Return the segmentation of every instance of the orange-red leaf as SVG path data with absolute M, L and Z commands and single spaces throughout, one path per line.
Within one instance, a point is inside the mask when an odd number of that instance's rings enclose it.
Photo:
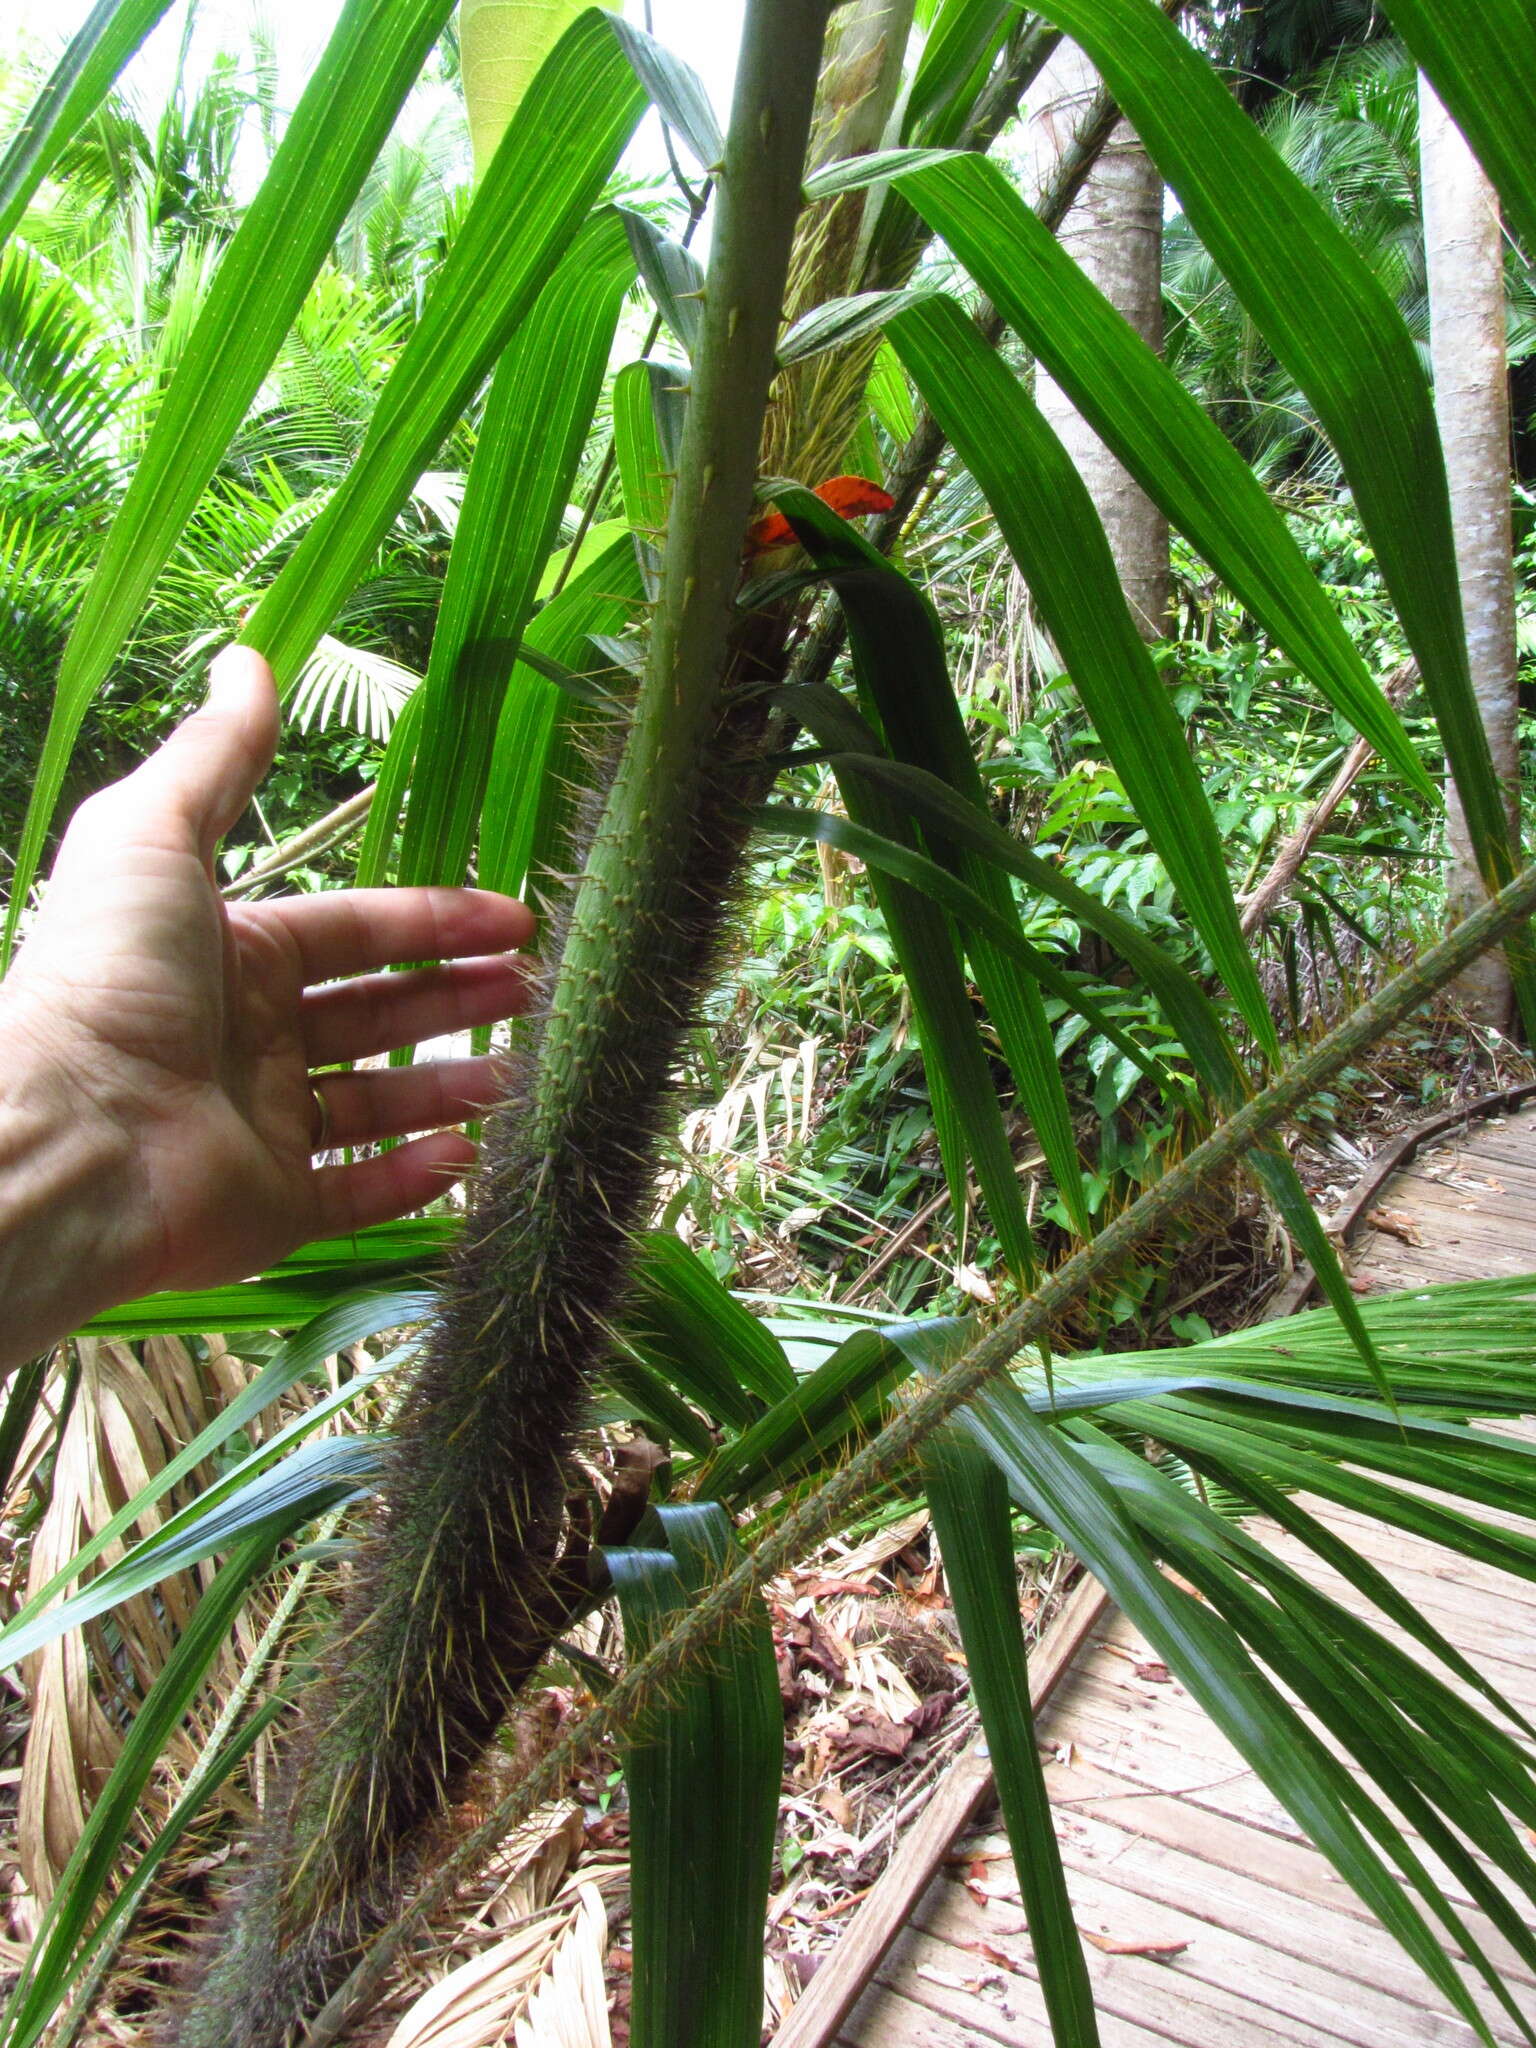
M 895 502 L 881 487 L 867 479 L 856 475 L 844 475 L 829 480 L 816 487 L 814 494 L 842 518 L 853 518 L 890 510 Z M 772 513 L 754 523 L 748 530 L 746 553 L 750 557 L 794 544 L 794 529 L 782 514 Z

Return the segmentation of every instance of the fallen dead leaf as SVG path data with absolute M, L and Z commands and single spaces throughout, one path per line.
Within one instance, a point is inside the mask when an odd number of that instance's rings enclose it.
M 1417 1222 L 1411 1214 L 1405 1211 L 1376 1208 L 1367 1212 L 1366 1221 L 1378 1230 L 1411 1246 L 1422 1246 L 1424 1238 Z
M 823 1576 L 814 1576 L 794 1581 L 796 1598 L 818 1598 L 845 1595 L 868 1597 L 873 1595 L 879 1590 L 872 1581 L 864 1578 L 850 1578 Z
M 851 1832 L 854 1828 L 855 1818 L 850 1802 L 835 1784 L 825 1784 L 818 1794 L 818 1803 L 837 1823 L 840 1827 Z
M 1024 1964 L 986 1940 L 979 1939 L 965 1942 L 961 1945 L 969 1952 L 976 1953 L 986 1960 L 1015 1975 L 1028 1975 Z
M 847 1734 L 839 1739 L 838 1746 L 844 1751 L 897 1758 L 903 1756 L 913 1740 L 914 1731 L 912 1727 L 897 1723 L 872 1709 L 860 1707 L 852 1710 L 847 1716 Z
M 1111 1955 L 1144 1956 L 1156 1959 L 1171 1958 L 1185 1951 L 1190 1944 L 1183 1940 L 1123 1940 L 1079 1926 L 1078 1931 L 1084 1939 L 1101 1952 Z

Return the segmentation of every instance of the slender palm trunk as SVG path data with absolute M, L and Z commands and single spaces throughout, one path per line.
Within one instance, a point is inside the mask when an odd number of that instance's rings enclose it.
M 1436 412 L 1446 460 L 1472 682 L 1497 773 L 1506 787 L 1512 840 L 1518 845 L 1517 665 L 1511 519 L 1510 437 L 1501 220 L 1497 194 L 1427 80 L 1421 77 L 1419 94 L 1421 170 Z M 1487 895 L 1454 785 L 1447 779 L 1447 917 L 1453 923 L 1467 916 Z M 1452 991 L 1477 1020 L 1504 1030 L 1512 1017 L 1511 982 L 1505 958 L 1488 953 L 1461 977 Z
M 1059 232 L 1059 240 L 1089 278 L 1154 350 L 1161 348 L 1163 333 L 1161 270 L 1163 188 L 1160 173 L 1127 123 L 1118 123 Z M 1035 396 L 1086 484 L 1105 527 L 1129 605 L 1145 637 L 1156 638 L 1164 632 L 1170 597 L 1168 527 L 1163 515 L 1055 385 L 1042 372 Z M 1091 60 L 1074 44 L 1063 41 L 1028 97 L 1028 145 L 1035 185 L 1047 182 L 1100 87 Z

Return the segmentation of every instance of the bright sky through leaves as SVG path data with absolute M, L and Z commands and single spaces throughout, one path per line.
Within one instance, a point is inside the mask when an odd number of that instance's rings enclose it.
M 247 56 L 251 29 L 265 23 L 275 44 L 283 106 L 292 106 L 340 11 L 341 0 L 197 0 L 190 61 L 191 75 L 196 79 L 218 52 Z M 650 0 L 654 33 L 697 69 L 724 123 L 730 97 L 744 0 Z M 51 62 L 88 14 L 91 0 L 70 0 L 63 8 L 53 0 L 5 0 L 6 21 L 45 63 Z M 161 103 L 172 85 L 186 20 L 186 6 L 174 6 L 134 60 L 125 81 L 150 110 Z M 667 165 L 655 116 L 642 125 L 626 161 L 640 174 L 661 172 Z M 624 12 L 641 26 L 645 23 L 645 0 L 624 0 Z

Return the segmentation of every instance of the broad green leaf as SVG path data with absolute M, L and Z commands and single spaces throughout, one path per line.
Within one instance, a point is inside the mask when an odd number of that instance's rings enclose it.
M 783 1720 L 768 1613 L 756 1602 L 748 1616 L 676 1679 L 638 1728 L 624 1762 L 629 1795 L 634 1969 L 630 2024 L 634 2048 L 757 2048 L 763 2026 L 762 1933 L 767 1904 L 782 1766 Z M 657 1510 L 654 1520 L 669 1548 L 661 1550 L 610 1548 L 604 1553 L 618 1594 L 630 1655 L 641 1654 L 736 1561 L 738 1553 L 726 1514 L 715 1504 Z
M 239 229 L 221 259 L 207 297 L 156 414 L 155 424 L 112 526 L 66 648 L 12 880 L 4 943 L 8 958 L 84 713 L 134 626 L 188 519 L 261 384 L 450 10 L 450 0 L 349 0 Z
M 1251 1031 L 1272 1058 L 1279 1057 L 1278 1039 L 1228 883 L 1220 837 L 1175 709 L 1125 603 L 1110 547 L 1087 490 L 1065 451 L 1016 377 L 952 300 L 936 298 L 908 307 L 888 327 L 904 364 L 987 497 L 1003 534 L 1108 754 L 1185 908 Z
M 1429 697 L 1484 875 L 1496 887 L 1514 873 L 1500 789 L 1471 687 L 1444 466 L 1427 378 L 1418 351 L 1388 292 L 1361 255 L 1248 119 L 1215 71 L 1152 0 L 1048 0 L 1038 10 L 1083 46 L 1182 203 L 1190 224 L 1276 354 L 1306 394 L 1342 464 Z M 1524 934 L 1509 949 L 1527 1028 L 1536 1028 L 1536 968 Z
M 686 372 L 679 366 L 647 359 L 626 365 L 614 380 L 612 404 L 614 447 L 626 520 L 634 535 L 648 599 L 654 599 L 660 587 L 662 538 L 666 530 L 686 402 Z
M 24 1625 L 14 1621 L 0 1635 L 0 1668 L 9 1668 L 67 1630 L 78 1627 L 208 1557 L 258 1537 L 273 1546 L 307 1522 L 371 1490 L 380 1468 L 382 1444 L 375 1438 L 352 1435 L 289 1446 L 296 1436 L 326 1418 L 317 1410 L 303 1416 L 240 1465 L 73 1596 Z M 325 1407 L 329 1413 L 342 1402 L 335 1396 Z M 352 1398 L 362 1387 L 350 1386 L 343 1393 Z
M 887 434 L 899 444 L 909 440 L 916 428 L 916 414 L 911 395 L 899 358 L 888 342 L 882 342 L 876 354 L 867 389 L 867 398 L 872 411 Z
M 980 816 L 987 816 L 987 797 L 949 676 L 941 629 L 928 599 L 871 545 L 807 491 L 784 489 L 776 500 L 819 569 L 830 576 L 848 622 L 850 647 L 860 688 L 877 711 L 887 742 L 899 760 L 929 764 Z M 1038 986 L 984 936 L 975 935 L 971 947 L 978 982 L 1068 1213 L 1081 1234 L 1091 1235 L 1069 1107 Z M 930 848 L 939 863 L 950 867 L 1015 929 L 1019 915 L 1008 883 L 993 865 L 938 838 Z M 997 1210 L 998 1193 L 987 1189 L 1001 1231 L 1007 1212 Z
M 594 521 L 570 548 L 563 548 L 549 556 L 539 582 L 538 597 L 540 601 L 551 599 L 570 582 L 573 577 L 592 565 L 613 543 L 617 537 L 627 531 L 627 521 L 616 518 Z
M 420 1294 L 375 1294 L 330 1308 L 288 1341 L 265 1365 L 255 1379 L 101 1528 L 40 1590 L 28 1598 L 0 1634 L 0 1654 L 80 1573 L 133 1528 L 141 1515 L 303 1377 L 315 1372 L 339 1351 L 385 1329 L 421 1321 L 432 1310 L 432 1296 Z
M 782 1348 L 764 1325 L 727 1290 L 704 1261 L 670 1232 L 654 1231 L 642 1238 L 626 1304 L 623 1327 L 630 1340 L 642 1343 L 653 1362 L 664 1357 L 675 1369 L 668 1373 L 691 1398 L 699 1399 L 713 1420 L 747 1423 L 760 1411 L 760 1404 L 775 1402 L 795 1390 L 795 1377 Z
M 422 690 L 416 689 L 407 700 L 392 729 L 380 768 L 355 867 L 355 884 L 360 887 L 382 886 L 393 879 L 397 839 L 411 783 L 424 705 Z
M 1093 1997 L 1066 1882 L 1036 1741 L 1006 1483 L 995 1463 L 958 1427 L 946 1426 L 927 1439 L 920 1471 L 966 1656 L 972 1694 L 981 1718 L 1053 2036 L 1065 2048 L 1097 2048 L 1098 2037 Z
M 626 54 L 636 34 L 597 9 L 580 15 L 541 68 L 508 127 L 381 397 L 358 456 L 261 602 L 242 637 L 266 655 L 285 688 L 360 575 L 398 509 L 475 389 L 516 332 L 585 219 L 644 111 L 644 95 Z
M 1014 0 L 945 0 L 928 35 L 910 85 L 903 114 L 901 140 L 905 143 L 948 143 L 955 138 L 976 88 L 1019 17 Z
M 676 464 L 685 374 L 679 367 L 649 359 L 625 365 L 615 378 L 613 396 L 614 445 L 626 518 L 640 541 L 654 543 L 664 534 Z M 671 437 L 663 437 L 661 418 L 666 417 L 675 429 Z
M 99 0 L 76 33 L 0 158 L 0 249 L 9 241 L 39 187 L 65 149 L 102 102 L 120 72 L 169 7 L 171 0 Z
M 190 1707 L 241 1606 L 270 1563 L 276 1543 L 263 1534 L 242 1542 L 202 1594 L 191 1618 L 133 1720 L 108 1780 L 97 1796 L 85 1828 L 60 1879 L 25 1972 L 12 1995 L 2 2023 L 8 2048 L 36 2042 L 57 1998 L 59 1978 L 81 1942 L 137 1818 L 139 1800 L 170 1739 Z
M 887 182 L 897 173 L 944 160 L 954 152 L 941 148 L 914 148 L 896 147 L 834 162 L 818 170 L 806 179 L 804 189 L 806 201 L 810 203 Z
M 828 1358 L 748 1428 L 710 1463 L 698 1482 L 699 1497 L 720 1500 L 737 1509 L 766 1487 L 783 1488 L 809 1473 L 831 1468 L 853 1440 L 873 1431 L 883 1419 L 887 1398 L 915 1369 L 942 1367 L 974 1332 L 969 1321 L 945 1317 L 859 1329 L 844 1338 Z
M 514 894 L 547 866 L 563 870 L 570 865 L 570 839 L 592 771 L 585 753 L 612 745 L 618 722 L 611 713 L 592 714 L 575 705 L 534 666 L 534 659 L 551 658 L 579 671 L 588 666 L 591 641 L 624 630 L 638 613 L 644 597 L 634 545 L 625 531 L 534 617 L 523 644 L 531 658 L 515 666 L 500 709 L 482 815 L 479 873 L 482 886 Z
M 291 1329 L 370 1290 L 373 1297 L 386 1287 L 397 1301 L 418 1301 L 417 1315 L 425 1314 L 428 1296 L 400 1294 L 401 1287 L 430 1280 L 459 1232 L 459 1223 L 452 1217 L 427 1217 L 371 1226 L 347 1238 L 314 1241 L 257 1279 L 215 1289 L 154 1294 L 103 1313 L 82 1328 L 81 1334 L 132 1340 L 154 1335 Z
M 1090 1569 L 1260 1778 L 1483 2041 L 1492 2040 L 1462 1981 L 1397 1880 L 1362 1832 L 1361 1814 L 1368 1809 L 1372 1828 L 1401 1841 L 1386 1816 L 1367 1798 L 1298 1713 L 1272 1685 L 1228 1622 L 1164 1576 L 1149 1545 L 1106 1480 L 1079 1448 L 1033 1415 L 1016 1389 L 1001 1386 L 977 1397 L 961 1418 L 1002 1471 L 1020 1506 L 1059 1535 Z M 1410 1857 L 1405 1844 L 1394 1856 Z
M 1525 0 L 1481 0 L 1473 7 L 1456 0 L 1388 0 L 1384 9 L 1485 167 L 1527 252 L 1536 249 L 1536 170 L 1529 138 L 1536 127 L 1536 16 Z
M 498 363 L 467 481 L 432 643 L 402 839 L 398 878 L 403 884 L 460 884 L 468 872 L 501 707 L 546 557 L 556 537 L 608 362 L 623 296 L 635 274 L 624 227 L 611 208 L 587 221 Z
M 665 46 L 619 19 L 615 23 L 615 31 L 625 48 L 628 58 L 663 121 L 686 143 L 701 168 L 710 173 L 718 169 L 722 161 L 725 143 L 712 103 L 697 73 Z
M 921 287 L 898 290 L 871 292 L 827 300 L 796 320 L 781 339 L 777 353 L 780 364 L 786 366 L 841 347 L 864 336 L 879 331 L 898 310 L 932 294 Z
M 1389 764 L 1432 802 L 1439 797 L 1403 727 L 1359 656 L 1341 620 L 1268 495 L 1231 443 L 1074 263 L 993 162 L 973 154 L 903 177 L 900 187 L 1105 442 L 1288 654 Z
M 692 357 L 702 326 L 705 279 L 703 266 L 679 240 L 665 234 L 648 217 L 628 208 L 620 211 L 636 265 L 661 318 L 688 357 Z
M 538 69 L 560 36 L 586 4 L 586 0 L 461 0 L 457 24 L 459 69 L 476 173 L 481 176 Z
M 1096 1004 L 1052 957 L 1026 940 L 1016 926 L 998 915 L 988 902 L 949 871 L 905 844 L 885 838 L 833 813 L 786 805 L 763 806 L 754 814 L 758 829 L 786 836 L 812 838 L 841 849 L 869 866 L 913 885 L 950 912 L 964 931 L 982 931 L 1000 950 L 1016 960 L 1041 986 L 1086 1020 L 1161 1089 L 1175 1095 L 1181 1086 L 1179 1078 Z

